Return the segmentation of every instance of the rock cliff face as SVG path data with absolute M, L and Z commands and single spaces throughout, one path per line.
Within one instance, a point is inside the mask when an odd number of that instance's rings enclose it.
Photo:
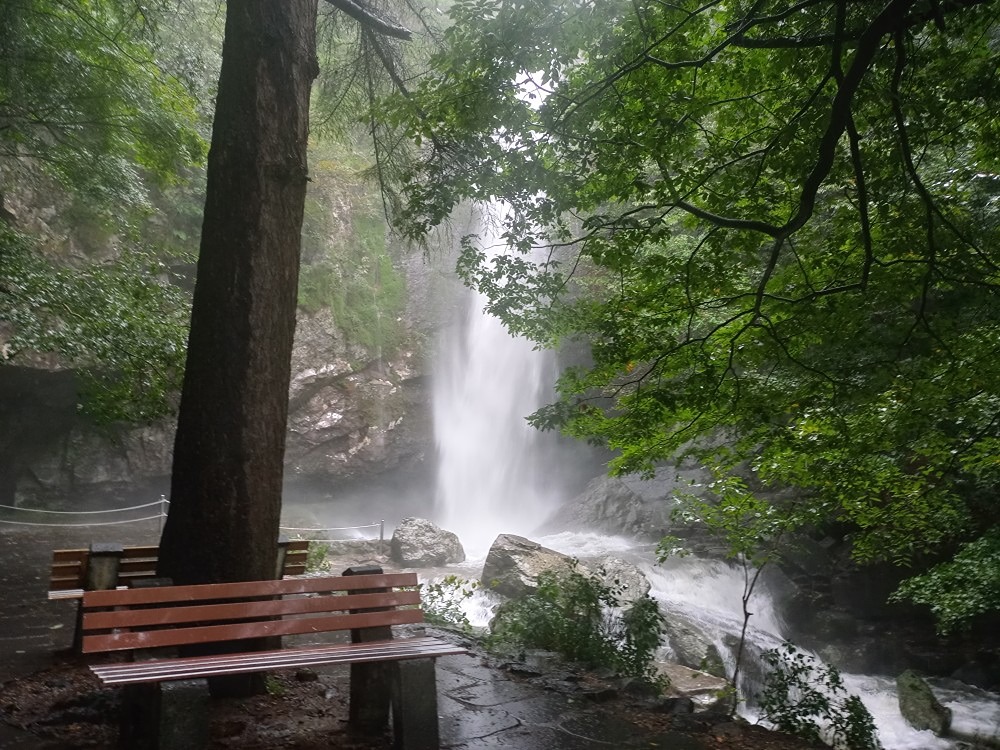
M 390 246 L 386 241 L 384 220 L 369 209 L 352 220 L 352 201 L 363 200 L 362 190 L 354 186 L 338 195 L 319 195 L 319 228 L 331 251 L 304 246 L 304 272 L 327 283 L 310 303 L 299 306 L 291 374 L 286 469 L 288 479 L 358 480 L 393 469 L 419 468 L 433 445 L 427 370 L 429 343 L 449 296 L 441 289 L 456 285 L 448 256 L 430 262 L 421 251 Z M 168 491 L 174 428 L 173 420 L 135 427 L 95 427 L 76 412 L 77 385 L 73 371 L 41 356 L 27 362 L 0 362 L 0 504 L 32 508 L 72 507 L 139 496 L 152 500 Z M 383 312 L 373 300 L 372 285 L 385 285 L 388 273 L 397 287 L 390 311 L 393 339 L 390 345 L 364 340 L 364 320 L 349 332 L 352 300 L 343 301 L 344 288 L 355 282 L 354 292 L 379 315 Z M 31 194 L 18 207 L 18 227 L 48 239 L 47 246 L 61 247 L 68 258 L 79 254 L 69 231 L 59 231 L 40 221 L 45 211 L 30 208 Z M 376 263 L 376 275 L 357 284 L 356 277 L 369 272 Z M 86 257 L 113 256 L 113 251 L 96 249 Z M 103 248 L 115 240 L 104 238 Z
M 432 254 L 393 243 L 386 228 L 381 201 L 374 186 L 360 177 L 357 165 L 334 147 L 327 146 L 311 156 L 312 178 L 305 216 L 296 336 L 291 368 L 285 477 L 292 480 L 355 481 L 393 470 L 419 469 L 433 446 L 427 366 L 434 334 L 458 285 L 447 237 Z M 173 420 L 135 427 L 98 428 L 88 422 L 76 409 L 78 385 L 73 371 L 45 354 L 8 360 L 3 344 L 12 332 L 0 315 L 0 504 L 59 509 L 120 497 L 156 495 L 168 491 L 174 428 Z M 31 237 L 48 257 L 72 264 L 115 261 L 122 241 L 72 211 L 72 201 L 42 177 L 20 179 L 16 189 L 4 192 L 4 220 Z M 163 205 L 151 220 L 154 239 L 173 227 L 189 251 L 197 248 L 197 224 L 180 226 L 175 206 Z M 184 288 L 193 289 L 193 266 L 169 261 L 172 279 Z M 196 215 L 197 197 L 185 214 Z
M 362 348 L 345 346 L 335 335 L 336 330 L 329 310 L 313 315 L 300 315 L 297 327 L 290 393 L 289 435 L 286 450 L 286 472 L 295 475 L 353 478 L 422 461 L 430 434 L 429 411 L 426 407 L 424 357 L 417 348 L 407 347 L 383 361 L 371 358 Z
M 406 348 L 380 362 L 360 347 L 348 347 L 338 336 L 328 309 L 315 314 L 300 314 L 293 357 L 288 440 L 286 452 L 286 476 L 355 479 L 390 469 L 416 466 L 423 461 L 432 437 L 423 353 L 416 347 Z M 0 442 L 0 504 L 33 507 L 64 505 L 73 496 L 130 494 L 138 490 L 165 491 L 169 481 L 174 426 L 172 421 L 127 428 L 96 428 L 75 414 L 76 387 L 73 372 L 6 366 L 0 367 L 0 421 L 4 425 Z

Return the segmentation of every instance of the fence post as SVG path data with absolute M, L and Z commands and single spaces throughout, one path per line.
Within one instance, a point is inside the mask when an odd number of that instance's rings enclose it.
M 164 523 L 168 510 L 169 502 L 164 495 L 161 494 L 159 505 L 159 517 L 158 521 L 159 529 L 159 534 L 162 538 Z

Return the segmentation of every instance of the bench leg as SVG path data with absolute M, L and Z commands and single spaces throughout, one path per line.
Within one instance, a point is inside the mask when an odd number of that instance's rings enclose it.
M 122 713 L 118 746 L 118 750 L 200 750 L 208 746 L 208 681 L 196 679 L 161 683 L 127 686 L 122 691 Z
M 379 734 L 388 728 L 391 696 L 389 663 L 362 663 L 350 665 L 349 727 L 353 731 L 369 734 Z
M 435 659 L 429 658 L 398 661 L 391 665 L 394 672 L 392 684 L 393 750 L 440 750 L 439 731 L 435 669 Z
M 354 731 L 369 734 L 379 734 L 388 727 L 391 696 L 391 665 L 387 663 L 362 663 L 351 665 L 350 684 L 349 727 Z M 393 639 L 391 628 L 386 625 L 351 630 L 351 643 L 359 643 Z M 350 567 L 343 571 L 344 576 L 379 574 L 383 572 L 380 567 L 372 565 Z M 357 594 L 384 593 L 390 589 L 358 589 Z

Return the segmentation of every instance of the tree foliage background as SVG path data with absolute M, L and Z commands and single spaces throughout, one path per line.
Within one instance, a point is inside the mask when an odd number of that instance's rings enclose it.
M 53 360 L 79 373 L 81 411 L 100 422 L 147 421 L 174 413 L 185 360 L 190 300 L 205 191 L 205 158 L 214 109 L 223 37 L 224 5 L 214 0 L 138 3 L 97 0 L 0 0 L 0 362 L 17 366 Z M 387 68 L 402 70 L 400 49 L 327 2 L 320 9 L 323 78 L 318 82 L 315 118 L 319 122 L 311 160 L 317 176 L 304 229 L 310 248 L 302 303 L 308 310 L 333 306 L 338 325 L 354 344 L 391 347 L 397 332 L 378 329 L 373 304 L 395 311 L 401 282 L 384 247 L 385 223 L 375 190 L 367 183 L 374 121 L 363 116 L 368 95 L 391 84 Z M 329 219 L 338 200 L 352 203 L 347 230 L 334 231 Z M 44 223 L 34 220 L 39 209 L 47 214 Z M 414 11 L 406 11 L 407 23 L 417 21 Z M 381 295 L 383 285 L 394 294 Z
M 203 102 L 210 102 L 216 58 L 208 51 L 211 23 L 197 24 L 198 32 L 182 37 L 178 29 L 198 13 L 196 5 L 121 3 L 102 0 L 0 0 L 0 297 L 0 323 L 4 324 L 1 361 L 15 364 L 53 353 L 81 373 L 81 407 L 98 421 L 149 420 L 169 411 L 183 368 L 188 306 L 182 290 L 169 283 L 171 263 L 191 261 L 187 236 L 196 232 L 196 211 L 208 120 Z M 45 224 L 14 214 L 47 207 L 53 215 Z
M 645 472 L 685 451 L 696 454 L 723 478 L 747 467 L 764 486 L 797 488 L 796 499 L 773 509 L 785 530 L 807 526 L 849 533 L 859 561 L 888 560 L 918 570 L 951 559 L 905 585 L 900 594 L 925 602 L 942 575 L 961 576 L 963 601 L 936 612 L 944 630 L 997 607 L 997 581 L 971 572 L 1000 554 L 996 529 L 1000 400 L 998 272 L 1000 33 L 995 3 L 984 0 L 803 0 L 799 2 L 593 2 L 464 0 L 454 4 L 443 50 L 432 61 L 432 73 L 409 93 L 388 104 L 383 115 L 423 146 L 405 177 L 405 205 L 398 222 L 419 239 L 464 200 L 493 205 L 498 241 L 508 249 L 494 257 L 468 237 L 459 268 L 510 327 L 549 347 L 578 337 L 590 342 L 593 363 L 562 374 L 558 401 L 532 416 L 535 425 L 605 442 L 617 451 L 614 472 Z

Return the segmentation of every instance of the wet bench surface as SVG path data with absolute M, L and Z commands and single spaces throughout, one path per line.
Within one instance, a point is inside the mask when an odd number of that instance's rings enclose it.
M 207 741 L 207 722 L 194 707 L 208 694 L 205 679 L 286 668 L 335 664 L 352 664 L 350 722 L 365 732 L 385 728 L 392 707 L 394 747 L 400 750 L 435 750 L 439 747 L 435 659 L 441 655 L 466 653 L 466 649 L 430 636 L 394 638 L 391 627 L 423 622 L 416 573 L 366 573 L 357 575 L 182 586 L 160 586 L 84 592 L 82 600 L 82 651 L 86 654 L 126 654 L 133 661 L 93 664 L 90 669 L 106 684 L 137 688 L 126 696 L 122 732 L 130 747 L 202 747 Z M 254 650 L 250 640 L 349 631 L 352 642 Z M 164 650 L 177 648 L 223 649 L 220 654 L 156 658 Z

